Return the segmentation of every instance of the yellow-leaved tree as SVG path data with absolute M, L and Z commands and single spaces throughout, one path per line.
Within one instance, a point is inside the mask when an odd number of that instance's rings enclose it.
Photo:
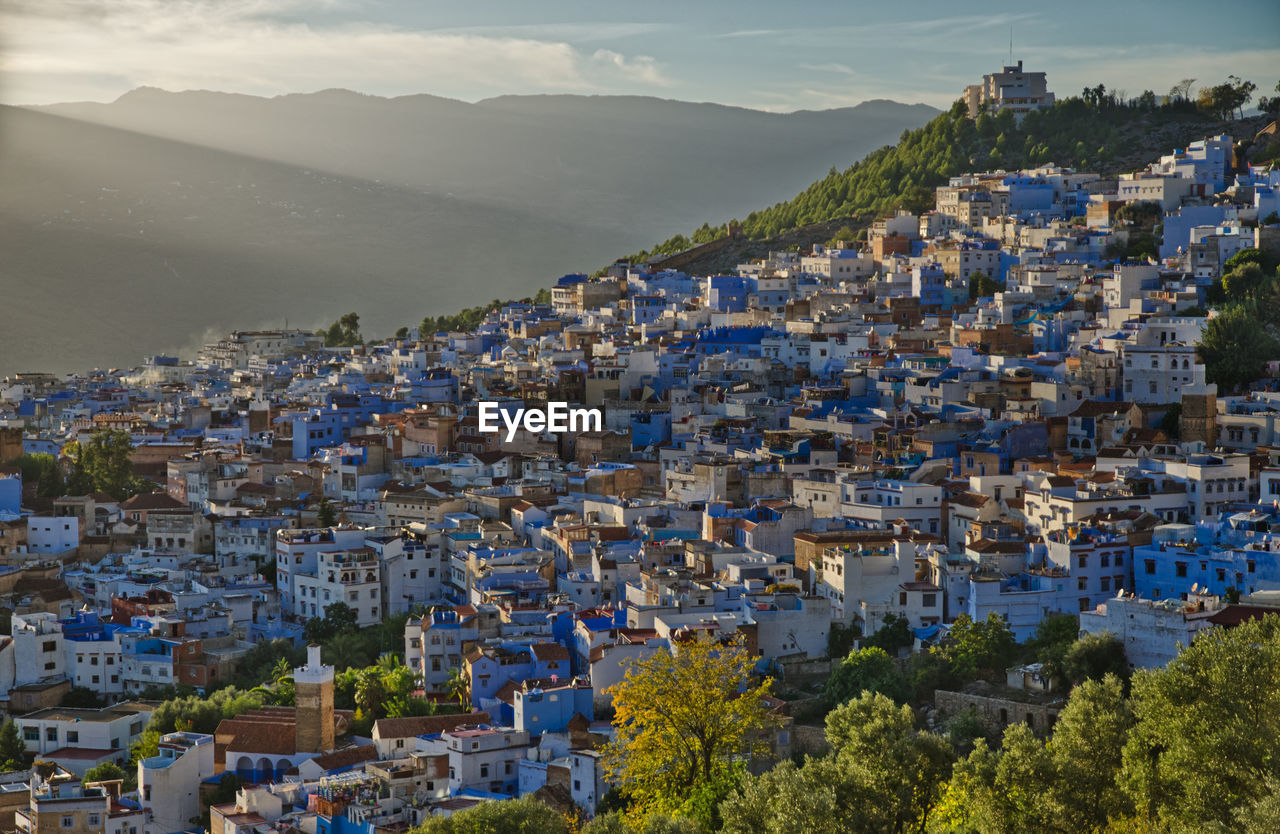
M 661 651 L 631 664 L 623 680 L 608 690 L 613 697 L 615 738 L 604 752 L 610 780 L 622 789 L 636 822 L 654 813 L 688 815 L 706 824 L 716 817 L 718 802 L 734 788 L 751 757 L 769 752 L 765 732 L 770 726 L 767 701 L 772 679 L 753 676 L 753 659 L 740 640 L 718 641 L 706 636 L 674 640 L 673 652 Z

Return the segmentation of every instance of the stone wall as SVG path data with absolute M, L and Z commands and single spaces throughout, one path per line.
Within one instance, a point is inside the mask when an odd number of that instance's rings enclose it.
M 942 690 L 936 690 L 934 703 L 941 717 L 948 718 L 973 707 L 984 728 L 992 735 L 1000 735 L 1006 726 L 1019 722 L 1026 723 L 1039 737 L 1048 735 L 1065 701 L 1060 699 L 1052 701 L 1027 701 Z

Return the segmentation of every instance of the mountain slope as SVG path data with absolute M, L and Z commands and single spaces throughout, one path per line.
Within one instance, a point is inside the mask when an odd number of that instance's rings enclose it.
M 47 112 L 349 176 L 461 196 L 471 200 L 538 212 L 569 222 L 590 222 L 662 235 L 709 215 L 741 211 L 804 186 L 833 164 L 845 165 L 937 114 L 933 108 L 880 101 L 831 111 L 778 114 L 730 107 L 639 97 L 585 96 L 505 96 L 471 104 L 422 94 L 389 99 L 338 90 L 266 98 L 201 91 L 174 93 L 142 87 L 109 104 L 67 104 L 44 108 Z
M 190 348 L 231 329 L 273 325 L 320 326 L 351 309 L 361 313 L 366 332 L 381 333 L 497 295 L 523 297 L 551 277 L 635 244 L 634 237 L 613 228 L 563 222 L 523 211 L 316 171 L 80 122 L 53 115 L 0 107 L 0 293 L 6 313 L 0 333 L 0 375 L 21 370 L 67 371 L 137 363 L 145 353 Z
M 920 128 L 904 132 L 897 144 L 880 148 L 843 170 L 832 169 L 794 197 L 745 214 L 742 227 L 746 240 L 718 252 L 715 258 L 686 266 L 692 270 L 716 270 L 769 250 L 785 237 L 788 246 L 827 240 L 842 224 L 858 225 L 902 207 L 917 212 L 932 208 L 935 188 L 964 172 L 1033 167 L 1047 163 L 1110 174 L 1135 170 L 1173 149 L 1205 136 L 1224 133 L 1249 138 L 1268 121 L 1264 116 L 1226 122 L 1200 112 L 1189 101 L 1153 108 L 1112 103 L 1090 104 L 1071 96 L 1048 109 L 1031 113 L 1018 125 L 1008 111 L 970 121 L 960 103 Z M 630 257 L 633 261 L 678 251 L 722 233 L 723 227 L 704 226 L 688 238 L 680 234 Z

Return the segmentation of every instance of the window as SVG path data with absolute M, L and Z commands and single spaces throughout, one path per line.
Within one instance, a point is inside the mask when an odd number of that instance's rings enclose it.
M 67 733 L 66 740 L 68 744 L 74 744 L 79 742 L 78 731 L 68 731 Z
M 23 736 L 25 741 L 39 741 L 39 727 L 23 727 Z
M 61 826 L 64 828 L 72 828 L 74 825 L 74 818 L 69 815 L 64 815 L 61 819 Z
M 925 593 L 922 597 L 922 605 L 925 607 L 936 607 L 936 593 Z
M 482 764 L 480 767 L 480 774 L 481 778 L 487 778 L 489 774 L 489 766 L 486 764 Z
M 49 652 L 53 652 L 57 650 L 57 640 L 50 640 L 48 641 L 44 641 L 42 645 L 42 651 L 47 653 Z
M 1176 576 L 1184 579 L 1187 575 L 1187 563 L 1183 562 L 1176 562 Z
M 46 727 L 45 734 L 46 741 L 55 742 L 58 740 L 58 729 L 55 727 Z
M 88 814 L 88 825 L 91 827 L 97 827 L 100 823 L 100 815 L 96 814 Z

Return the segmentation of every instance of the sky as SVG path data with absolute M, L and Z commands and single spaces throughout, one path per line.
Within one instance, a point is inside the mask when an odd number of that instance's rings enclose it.
M 1216 84 L 1232 73 L 1257 82 L 1260 93 L 1270 93 L 1280 76 L 1280 3 L 1275 0 L 1220 0 L 1211 4 L 1178 0 L 1075 0 L 1069 3 L 961 3 L 924 0 L 821 2 L 817 0 L 593 0 L 473 0 L 447 3 L 436 0 L 0 0 L 0 103 L 13 104 L 111 100 L 141 85 L 173 90 L 207 89 L 269 96 L 339 87 L 382 96 L 427 93 L 470 101 L 505 94 L 559 93 L 648 95 L 780 111 L 842 107 L 877 97 L 946 107 L 965 87 L 1008 61 L 1011 29 L 1014 59 L 1048 74 L 1049 87 L 1062 96 L 1099 83 L 1136 95 L 1146 88 L 1162 94 L 1183 77 Z

